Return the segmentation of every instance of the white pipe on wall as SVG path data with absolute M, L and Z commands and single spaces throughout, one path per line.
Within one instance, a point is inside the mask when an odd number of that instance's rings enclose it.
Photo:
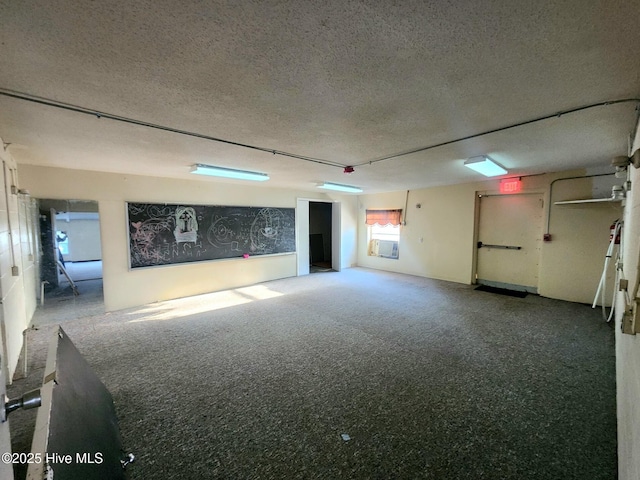
M 606 320 L 605 305 L 606 278 L 611 257 L 612 257 L 616 239 L 620 231 L 621 225 L 620 220 L 616 221 L 613 235 L 606 253 L 605 261 L 603 270 L 597 290 L 593 301 L 592 308 L 596 308 L 597 301 L 599 296 L 601 295 L 602 309 Z

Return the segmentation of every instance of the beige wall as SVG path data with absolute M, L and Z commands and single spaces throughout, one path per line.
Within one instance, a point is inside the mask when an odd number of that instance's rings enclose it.
M 156 301 L 235 287 L 296 274 L 296 255 L 226 260 L 141 269 L 129 271 L 125 211 L 125 201 L 252 205 L 295 207 L 297 197 L 313 198 L 310 193 L 216 183 L 25 166 L 20 167 L 21 187 L 29 189 L 34 197 L 99 201 L 106 310 L 114 310 Z M 357 265 L 464 283 L 472 283 L 475 271 L 475 222 L 477 193 L 497 193 L 500 183 L 496 180 L 411 191 L 407 200 L 405 191 L 373 195 L 333 197 L 318 193 L 315 198 L 340 201 L 342 206 L 342 233 L 341 264 L 343 268 Z M 621 214 L 610 204 L 569 207 L 552 205 L 550 227 L 554 241 L 542 244 L 539 277 L 540 295 L 591 304 L 597 287 L 607 246 L 609 224 Z M 363 223 L 366 208 L 404 208 L 407 202 L 406 223 L 401 232 L 400 258 L 396 260 L 367 256 L 367 230 Z M 611 188 L 595 188 L 593 179 L 559 181 L 554 183 L 552 201 L 608 195 Z M 548 203 L 551 182 L 556 179 L 586 174 L 580 171 L 523 178 L 523 191 L 543 193 Z M 146 285 L 146 289 L 136 289 L 141 282 Z
M 475 189 L 473 185 L 466 184 L 452 186 L 417 190 L 409 192 L 408 207 L 405 213 L 406 225 L 401 227 L 399 259 L 380 258 L 367 255 L 368 232 L 365 223 L 365 213 L 367 209 L 405 209 L 407 191 L 382 194 L 360 196 L 359 223 L 358 264 L 362 266 L 463 283 L 471 283 L 472 268 L 475 200 Z M 421 203 L 421 208 L 416 208 L 417 203 Z
M 295 207 L 297 197 L 341 201 L 342 244 L 340 254 L 342 268 L 357 265 L 471 284 L 475 271 L 475 225 L 477 193 L 498 194 L 499 181 L 489 181 L 411 191 L 407 200 L 405 191 L 356 197 L 350 196 L 332 196 L 249 186 L 245 187 L 217 182 L 178 180 L 39 167 L 25 165 L 20 167 L 20 187 L 30 189 L 33 197 L 99 201 L 106 310 L 113 310 L 146 303 L 240 286 L 296 274 L 296 256 L 292 255 L 213 261 L 133 270 L 128 270 L 127 229 L 125 215 L 125 201 L 252 205 L 266 205 L 278 207 Z M 541 244 L 539 293 L 544 296 L 587 303 L 592 302 L 598 284 L 608 240 L 608 227 L 620 214 L 610 204 L 567 207 L 551 205 L 550 231 L 554 241 Z M 367 230 L 363 222 L 366 208 L 404 208 L 407 202 L 406 223 L 401 232 L 400 258 L 396 260 L 367 256 Z M 551 201 L 610 195 L 610 186 L 595 185 L 601 180 L 556 180 Z M 523 178 L 523 191 L 543 193 L 548 206 L 550 185 L 556 179 L 587 174 L 583 170 Z
M 472 283 L 475 276 L 476 235 L 475 228 L 477 194 L 499 194 L 499 180 L 488 181 L 410 191 L 406 200 L 407 191 L 359 196 L 358 237 L 358 264 L 362 266 L 464 283 Z M 608 244 L 609 225 L 621 215 L 619 206 L 593 204 L 571 207 L 551 205 L 551 242 L 542 242 L 539 266 L 539 294 L 548 297 L 586 303 L 592 303 L 598 285 Z M 406 202 L 406 226 L 401 227 L 400 254 L 397 260 L 367 256 L 367 228 L 364 223 L 366 209 L 405 209 Z M 614 181 L 612 175 L 605 180 L 582 179 L 573 181 L 565 180 L 555 182 L 552 201 L 610 196 L 610 186 L 600 184 Z M 556 179 L 588 174 L 582 170 L 522 178 L 524 193 L 542 193 L 545 200 L 544 231 L 540 231 L 540 240 L 546 230 L 550 185 Z M 613 262 L 608 284 L 613 287 Z
M 340 213 L 341 226 L 340 259 L 341 269 L 357 266 L 358 230 L 357 226 L 358 212 L 358 198 L 355 196 L 343 196 L 340 200 L 341 208 Z M 334 247 L 332 245 L 332 256 L 336 254 Z
M 539 283 L 539 293 L 545 296 L 565 300 L 592 304 L 599 283 L 609 242 L 610 225 L 622 217 L 621 203 L 597 203 L 570 205 L 553 205 L 555 201 L 571 200 L 585 198 L 603 198 L 611 196 L 611 185 L 616 184 L 621 185 L 624 181 L 613 176 L 572 179 L 564 179 L 574 175 L 560 175 L 548 183 L 549 187 L 553 181 L 551 204 L 550 230 L 553 241 L 544 243 L 541 252 Z M 606 306 L 611 304 L 615 278 L 615 263 L 613 258 L 608 268 L 606 295 Z
M 99 207 L 102 250 L 105 309 L 110 311 L 153 302 L 252 284 L 259 282 L 296 275 L 296 255 L 259 256 L 248 259 L 232 259 L 128 270 L 128 242 L 125 205 L 127 201 L 169 203 L 180 203 L 285 207 L 296 208 L 296 197 L 338 201 L 342 204 L 343 232 L 342 263 L 345 268 L 355 263 L 355 233 L 349 223 L 355 214 L 355 199 L 349 196 L 331 195 L 231 184 L 207 180 L 184 180 L 61 169 L 20 165 L 21 188 L 29 189 L 34 198 L 89 200 L 98 201 Z
M 619 293 L 617 297 L 616 328 L 616 367 L 619 475 L 619 480 L 635 480 L 640 479 L 640 336 L 621 334 L 621 320 L 625 305 L 623 294 Z M 640 170 L 630 167 L 631 189 L 628 195 L 624 218 L 624 264 L 623 275 L 632 286 L 637 282 L 640 265 L 640 190 Z M 634 151 L 640 147 L 640 132 L 637 132 Z

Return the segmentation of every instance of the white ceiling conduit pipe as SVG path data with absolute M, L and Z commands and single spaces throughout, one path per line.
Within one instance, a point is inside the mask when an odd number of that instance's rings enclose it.
M 610 314 L 607 318 L 605 303 L 606 280 L 608 269 L 613 253 L 618 236 L 622 237 L 621 233 L 622 223 L 620 220 L 616 220 L 614 226 L 610 243 L 606 253 L 603 271 L 600 280 L 594 299 L 592 306 L 592 308 L 596 308 L 598 297 L 601 297 L 601 302 L 603 317 L 608 323 L 613 317 L 615 302 L 612 302 L 612 305 Z M 615 297 L 615 287 L 618 283 L 619 268 L 616 268 L 616 279 L 614 283 L 614 299 Z M 620 248 L 618 253 L 617 264 L 620 267 L 619 256 L 623 248 Z

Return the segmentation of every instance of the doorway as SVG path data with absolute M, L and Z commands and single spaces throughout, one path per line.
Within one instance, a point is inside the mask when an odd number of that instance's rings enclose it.
M 40 307 L 36 313 L 36 317 L 42 317 L 43 312 L 56 317 L 75 318 L 104 312 L 102 262 L 99 213 L 97 202 L 91 201 L 38 199 L 41 252 L 40 277 Z M 40 323 L 47 323 L 43 319 L 39 318 Z
M 332 247 L 331 243 L 332 235 L 332 204 L 323 202 L 309 202 L 309 253 L 310 273 L 316 273 L 330 271 L 332 270 Z
M 341 204 L 337 202 L 308 199 L 298 199 L 296 212 L 297 264 L 297 276 L 313 273 L 336 271 L 340 271 L 340 256 L 341 244 L 340 221 L 341 215 L 340 210 Z
M 477 235 L 476 283 L 489 286 L 532 293 L 538 293 L 538 275 L 543 219 L 543 201 L 542 194 L 521 194 L 517 195 L 479 195 L 479 213 Z

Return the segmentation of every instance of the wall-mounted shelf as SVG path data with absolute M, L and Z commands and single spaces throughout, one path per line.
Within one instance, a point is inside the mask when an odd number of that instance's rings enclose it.
M 625 198 L 616 198 L 609 197 L 609 198 L 591 199 L 573 200 L 553 202 L 556 205 L 581 204 L 586 203 L 611 203 L 622 202 Z
M 612 188 L 612 193 L 610 197 L 603 198 L 589 199 L 574 200 L 560 201 L 554 202 L 555 205 L 568 205 L 573 204 L 596 203 L 612 203 L 621 202 L 626 198 L 624 186 L 618 185 L 614 185 Z

